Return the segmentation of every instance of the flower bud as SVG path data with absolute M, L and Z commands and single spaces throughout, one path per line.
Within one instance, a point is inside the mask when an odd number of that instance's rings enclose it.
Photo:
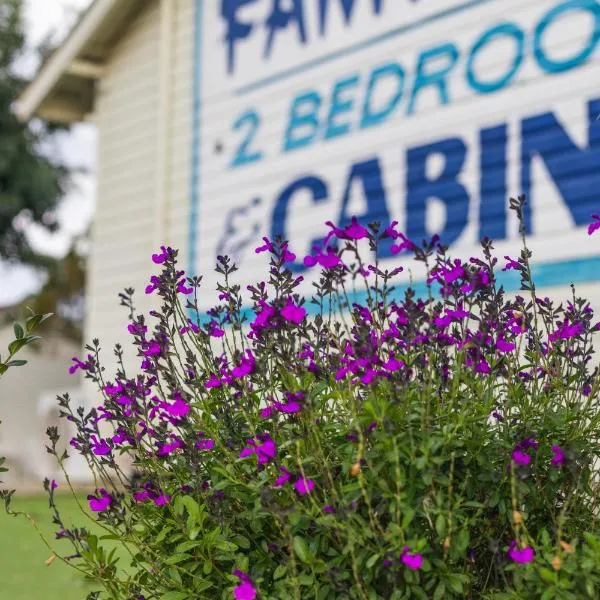
M 353 464 L 350 470 L 350 474 L 353 476 L 357 476 L 362 471 L 360 462 L 357 462 Z
M 559 571 L 562 565 L 562 562 L 560 557 L 555 555 L 551 562 L 552 567 L 555 571 Z

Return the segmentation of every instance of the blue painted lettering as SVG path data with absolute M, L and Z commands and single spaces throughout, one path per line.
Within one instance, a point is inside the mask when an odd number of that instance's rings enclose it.
M 291 107 L 287 130 L 286 131 L 283 149 L 286 152 L 294 150 L 308 146 L 312 144 L 317 134 L 320 122 L 319 117 L 319 111 L 321 104 L 321 98 L 317 91 L 310 91 L 297 96 L 294 100 Z M 302 130 L 300 134 L 296 133 L 298 129 Z
M 264 53 L 264 58 L 269 58 L 271 55 L 274 37 L 277 31 L 284 30 L 288 27 L 291 22 L 295 22 L 298 30 L 299 38 L 302 44 L 306 44 L 307 40 L 304 19 L 303 4 L 303 0 L 292 0 L 292 8 L 284 11 L 281 7 L 281 0 L 273 0 L 273 7 L 271 13 L 266 22 L 266 25 L 269 31 Z
M 346 134 L 350 131 L 351 125 L 348 121 L 342 122 L 336 122 L 340 116 L 352 111 L 354 104 L 354 99 L 351 97 L 343 98 L 344 93 L 351 90 L 356 87 L 359 81 L 358 75 L 354 75 L 338 81 L 335 85 L 333 90 L 331 104 L 329 112 L 325 134 L 325 139 L 328 139 L 341 136 Z
M 508 195 L 507 186 L 507 151 L 508 129 L 506 123 L 495 127 L 481 130 L 479 135 L 480 141 L 480 198 L 479 221 L 479 235 L 480 239 L 487 237 L 495 240 L 507 238 L 506 221 L 506 208 Z
M 396 108 L 402 97 L 404 89 L 405 75 L 404 69 L 397 62 L 391 62 L 374 69 L 371 73 L 364 102 L 360 128 L 364 129 L 381 123 L 387 120 Z M 387 103 L 377 109 L 372 108 L 372 99 L 378 83 L 389 77 L 395 78 L 396 82 L 396 91 L 390 98 Z
M 416 99 L 420 91 L 428 87 L 433 86 L 437 88 L 439 92 L 441 104 L 445 105 L 450 102 L 446 78 L 457 62 L 459 56 L 459 52 L 456 46 L 450 43 L 434 47 L 421 53 L 418 60 L 416 75 L 416 80 L 412 92 L 408 108 L 408 115 L 414 112 Z M 446 57 L 445 63 L 432 72 L 428 72 L 430 62 L 437 61 L 442 57 Z
M 330 0 L 319 0 L 319 27 L 321 36 L 325 35 L 327 20 L 328 22 L 328 13 L 330 2 Z M 355 0 L 334 0 L 337 4 L 341 6 L 346 24 L 350 24 L 352 19 L 355 4 Z M 383 5 L 383 0 L 373 0 L 373 12 L 378 15 L 381 13 Z
M 586 61 L 594 51 L 600 38 L 600 4 L 595 0 L 570 0 L 555 7 L 543 16 L 536 28 L 534 36 L 534 54 L 539 65 L 543 70 L 549 73 L 557 73 L 573 69 Z M 550 58 L 544 49 L 543 39 L 546 29 L 558 18 L 569 11 L 589 11 L 594 19 L 594 26 L 592 34 L 585 47 L 577 54 L 567 59 L 558 60 Z
M 254 4 L 257 0 L 221 0 L 221 14 L 227 24 L 226 40 L 228 49 L 228 72 L 231 73 L 235 70 L 235 46 L 237 41 L 249 37 L 253 29 L 253 24 L 240 22 L 237 18 L 237 11 L 245 5 Z
M 525 207 L 525 224 L 527 233 L 532 233 L 531 210 L 532 202 L 535 204 L 543 202 L 543 198 L 532 197 L 532 161 L 536 154 L 540 156 L 560 193 L 576 225 L 583 225 L 589 221 L 589 216 L 597 206 L 597 191 L 600 187 L 600 121 L 597 117 L 600 113 L 600 100 L 594 100 L 588 104 L 588 147 L 580 148 L 572 141 L 553 113 L 546 113 L 523 120 L 521 126 L 522 143 L 521 148 L 521 190 L 529 200 Z
M 467 80 L 472 89 L 479 93 L 490 93 L 498 91 L 507 86 L 511 83 L 518 71 L 523 61 L 524 56 L 525 36 L 524 32 L 518 27 L 511 23 L 503 23 L 488 30 L 480 37 L 474 45 L 469 55 L 467 62 Z M 503 75 L 492 81 L 484 81 L 480 80 L 474 70 L 475 62 L 479 54 L 491 43 L 502 37 L 511 37 L 515 42 L 515 54 L 509 67 Z
M 408 149 L 407 154 L 406 207 L 407 220 L 406 227 L 407 236 L 418 243 L 436 233 L 440 235 L 442 243 L 450 245 L 458 239 L 467 224 L 469 205 L 469 194 L 463 185 L 457 179 L 464 165 L 467 152 L 466 144 L 460 138 L 451 138 L 430 144 Z M 426 211 L 428 200 L 435 197 L 445 203 L 446 221 L 442 232 L 428 232 L 426 224 Z M 427 173 L 427 165 L 429 158 L 437 153 L 444 158 L 444 168 L 437 178 L 431 180 Z

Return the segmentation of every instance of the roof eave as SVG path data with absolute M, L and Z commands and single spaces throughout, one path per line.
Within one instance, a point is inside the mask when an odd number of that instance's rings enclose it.
M 123 0 L 94 0 L 91 5 L 64 41 L 43 66 L 31 83 L 27 86 L 13 106 L 13 110 L 19 119 L 25 121 L 36 115 L 49 120 L 67 123 L 81 121 L 91 111 L 92 101 L 89 91 L 94 80 L 102 77 L 103 67 L 101 63 L 85 60 L 80 55 L 86 44 L 100 29 L 110 13 L 118 7 L 128 4 Z M 65 76 L 76 78 L 78 82 L 76 86 L 81 93 L 71 94 L 67 97 L 62 97 L 61 90 L 50 97 Z

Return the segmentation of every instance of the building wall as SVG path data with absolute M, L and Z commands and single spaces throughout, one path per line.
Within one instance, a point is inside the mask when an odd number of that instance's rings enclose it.
M 94 120 L 98 130 L 98 204 L 93 226 L 93 242 L 89 265 L 87 320 L 85 326 L 86 343 L 97 337 L 101 341 L 108 374 L 114 371 L 112 348 L 115 342 L 121 342 L 127 351 L 127 311 L 119 305 L 118 294 L 126 287 L 134 287 L 138 312 L 148 312 L 153 299 L 144 294 L 144 288 L 155 268 L 149 257 L 160 244 L 170 243 L 181 249 L 182 258 L 186 256 L 186 233 L 188 208 L 191 95 L 194 0 L 172 0 L 171 44 L 168 48 L 161 46 L 161 14 L 159 0 L 148 0 L 147 7 L 139 13 L 112 50 L 107 66 L 107 74 L 99 84 Z M 166 99 L 161 86 L 161 51 L 170 53 Z M 161 126 L 160 114 L 163 107 L 167 112 L 166 122 Z

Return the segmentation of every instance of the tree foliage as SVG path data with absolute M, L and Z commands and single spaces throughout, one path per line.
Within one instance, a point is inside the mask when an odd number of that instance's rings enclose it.
M 34 124 L 24 123 L 18 120 L 11 107 L 26 84 L 25 80 L 15 72 L 15 63 L 25 52 L 24 19 L 24 0 L 0 0 L 0 258 L 42 266 L 38 256 L 30 247 L 23 230 L 14 227 L 14 218 L 20 215 L 50 231 L 54 231 L 58 227 L 53 211 L 64 193 L 69 170 L 63 165 L 58 164 L 41 152 L 41 145 L 55 129 L 52 124 L 38 122 Z

